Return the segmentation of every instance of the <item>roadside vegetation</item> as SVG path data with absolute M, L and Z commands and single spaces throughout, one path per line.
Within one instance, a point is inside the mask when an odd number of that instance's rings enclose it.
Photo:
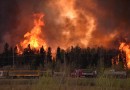
M 33 89 L 31 90 L 129 90 L 130 88 L 130 81 L 129 77 L 128 79 L 107 78 L 102 77 L 92 78 L 78 78 L 62 77 L 42 77 L 37 84 L 38 85 L 36 85 L 32 87 Z

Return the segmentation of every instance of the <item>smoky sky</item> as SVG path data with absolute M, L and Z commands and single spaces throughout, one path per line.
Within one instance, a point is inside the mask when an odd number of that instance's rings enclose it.
M 62 28 L 69 27 L 75 31 L 75 27 L 66 19 L 67 24 L 63 27 L 62 25 L 57 25 L 55 21 L 61 12 L 59 12 L 57 8 L 54 8 L 53 8 L 49 5 L 53 5 L 53 3 L 59 0 L 0 0 L 0 48 L 2 48 L 2 45 L 6 42 L 13 46 L 23 39 L 23 35 L 33 27 L 33 19 L 32 14 L 36 12 L 42 12 L 46 15 L 44 17 L 45 27 L 43 28 L 46 39 L 47 42 L 49 47 L 50 46 L 55 47 L 59 45 L 63 45 L 64 39 L 61 34 Z M 126 41 L 130 41 L 130 35 L 129 37 L 130 31 L 129 25 L 130 23 L 130 0 L 75 0 L 75 3 L 74 8 L 80 10 L 84 10 L 85 14 L 89 13 L 90 14 L 96 18 L 96 30 L 92 33 L 93 37 L 90 44 L 96 43 L 95 44 L 101 43 L 105 46 L 114 45 L 110 43 L 112 43 L 122 38 L 128 40 Z M 76 41 L 76 44 L 78 44 L 78 40 L 75 40 L 76 36 L 73 35 L 73 32 L 72 35 L 75 38 L 70 38 L 69 42 L 74 41 L 72 40 Z M 104 38 L 109 38 L 110 35 L 111 40 L 100 40 Z M 84 19 L 82 15 L 81 14 L 82 22 Z M 65 0 L 68 1 L 69 3 L 69 0 Z M 55 7 L 55 4 L 54 3 L 54 7 Z M 108 44 L 106 45 L 103 44 Z

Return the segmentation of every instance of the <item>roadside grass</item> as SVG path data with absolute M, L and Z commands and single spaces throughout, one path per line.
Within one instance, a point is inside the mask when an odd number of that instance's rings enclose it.
M 105 78 L 101 76 L 96 78 L 75 78 L 63 76 L 51 76 L 53 77 L 48 76 L 44 76 L 38 79 L 30 79 L 26 80 L 22 79 L 13 79 L 7 80 L 9 79 L 5 80 L 3 78 L 3 82 L 1 79 L 0 86 L 0 90 L 130 90 L 130 78 L 125 79 L 117 78 Z
M 0 79 L 0 90 L 31 90 L 33 85 L 34 85 L 39 81 L 35 79 L 36 80 L 32 79 L 28 79 L 30 80 L 24 79 Z
M 37 84 L 38 85 L 33 86 L 32 89 L 33 90 L 130 90 L 130 81 L 129 77 L 128 79 L 110 78 L 99 77 L 95 78 L 78 78 L 62 77 L 42 77 Z

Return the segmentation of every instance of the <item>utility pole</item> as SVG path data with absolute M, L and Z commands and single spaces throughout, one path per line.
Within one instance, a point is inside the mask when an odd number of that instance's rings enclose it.
M 14 47 L 13 49 L 13 70 L 14 68 Z

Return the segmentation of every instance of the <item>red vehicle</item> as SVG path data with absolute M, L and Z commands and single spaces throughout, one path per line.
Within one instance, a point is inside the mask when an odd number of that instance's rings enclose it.
M 71 77 L 81 77 L 83 72 L 81 69 L 77 69 L 75 70 L 71 73 Z
M 90 71 L 83 69 L 78 69 L 74 70 L 71 74 L 71 77 L 96 77 L 97 75 L 97 71 L 95 70 L 96 71 L 92 71 L 88 70 Z

